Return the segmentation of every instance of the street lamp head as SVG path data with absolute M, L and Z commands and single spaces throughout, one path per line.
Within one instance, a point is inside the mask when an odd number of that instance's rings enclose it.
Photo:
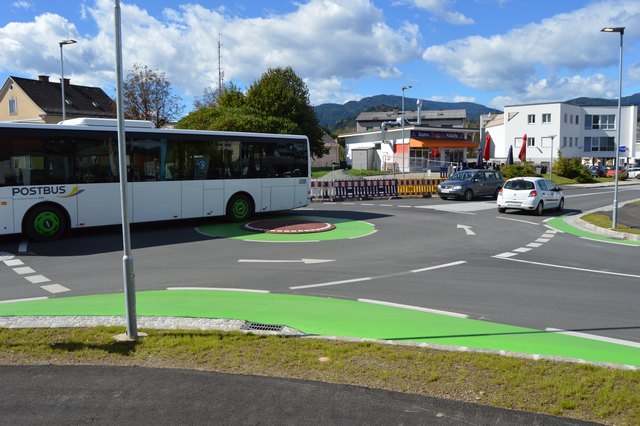
M 625 27 L 606 27 L 602 29 L 601 32 L 611 32 L 620 33 L 621 35 L 624 34 Z
M 77 41 L 73 39 L 68 39 L 59 41 L 59 46 L 73 44 L 77 43 Z
M 407 89 L 411 89 L 413 87 L 410 85 L 406 86 L 403 86 L 402 89 L 403 91 Z

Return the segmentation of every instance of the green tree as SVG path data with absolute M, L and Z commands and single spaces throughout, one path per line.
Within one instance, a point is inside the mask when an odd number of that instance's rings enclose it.
M 270 116 L 285 118 L 296 124 L 297 128 L 294 133 L 305 134 L 309 139 L 312 153 L 316 158 L 326 153 L 322 141 L 323 134 L 314 111 L 309 101 L 309 92 L 304 82 L 295 73 L 291 67 L 270 69 L 256 82 L 251 85 L 246 94 L 246 101 L 248 105 Z
M 254 82 L 245 95 L 235 84 L 230 84 L 217 99 L 215 105 L 204 106 L 190 113 L 176 124 L 178 128 L 258 132 L 288 134 L 303 134 L 309 138 L 312 155 L 317 157 L 323 155 L 325 151 L 322 141 L 323 133 L 314 111 L 309 102 L 309 96 L 307 87 L 291 68 L 283 68 L 269 69 L 258 81 Z
M 152 121 L 156 127 L 162 127 L 171 121 L 176 120 L 182 110 L 181 99 L 172 93 L 170 82 L 165 78 L 165 74 L 157 70 L 149 69 L 146 65 L 134 64 L 123 83 L 124 106 L 126 118 Z

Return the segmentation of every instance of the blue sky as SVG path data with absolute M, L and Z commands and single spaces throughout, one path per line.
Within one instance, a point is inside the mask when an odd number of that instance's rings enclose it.
M 185 101 L 185 113 L 191 110 L 194 97 L 201 96 L 205 87 L 218 87 L 218 40 L 222 43 L 222 65 L 225 81 L 245 89 L 269 68 L 291 66 L 309 87 L 311 104 L 341 103 L 379 94 L 401 94 L 402 85 L 414 86 L 405 92 L 406 97 L 452 102 L 469 101 L 500 109 L 505 105 L 566 100 L 581 96 L 618 98 L 619 35 L 599 32 L 604 26 L 624 27 L 623 96 L 640 92 L 640 0 L 387 0 L 301 0 L 297 1 L 257 0 L 212 1 L 208 0 L 121 0 L 124 73 L 136 62 L 165 73 L 176 93 Z M 55 80 L 60 77 L 59 40 L 73 38 L 79 43 L 64 47 L 65 78 L 70 76 L 72 83 L 102 87 L 110 96 L 115 94 L 114 0 L 8 0 L 0 17 L 0 79 L 3 83 L 9 75 L 34 78 L 43 73 Z

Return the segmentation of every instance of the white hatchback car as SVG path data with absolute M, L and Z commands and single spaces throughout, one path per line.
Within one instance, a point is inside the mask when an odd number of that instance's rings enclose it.
M 564 195 L 561 188 L 557 187 L 549 180 L 539 177 L 518 177 L 507 180 L 499 192 L 497 199 L 497 207 L 499 213 L 505 213 L 507 209 L 513 209 L 533 211 L 537 215 L 541 215 L 545 209 L 555 209 L 559 211 L 564 208 Z
M 628 178 L 636 178 L 640 179 L 640 167 L 630 167 L 628 170 Z

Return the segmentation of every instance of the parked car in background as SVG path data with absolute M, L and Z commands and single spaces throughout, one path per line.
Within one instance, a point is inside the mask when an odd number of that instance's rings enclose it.
M 589 170 L 592 176 L 595 177 L 603 177 L 606 175 L 607 169 L 603 164 L 595 164 L 590 166 L 589 165 Z
M 497 208 L 499 213 L 505 213 L 507 209 L 514 209 L 532 211 L 537 215 L 542 215 L 544 209 L 554 209 L 561 211 L 564 207 L 564 195 L 561 188 L 557 187 L 552 181 L 539 177 L 518 177 L 507 180 L 502 188 L 499 192 L 497 199 Z
M 497 197 L 499 191 L 503 184 L 503 176 L 499 171 L 493 170 L 483 170 L 469 169 L 459 171 L 455 173 L 447 180 L 442 182 L 438 185 L 437 192 L 441 199 L 454 198 L 463 199 L 470 202 L 474 197 L 483 196 L 488 196 Z
M 627 172 L 628 176 L 628 178 L 636 178 L 640 179 L 640 167 L 636 167 L 638 166 L 634 167 L 630 167 Z
M 614 169 L 613 167 L 608 169 L 605 176 L 608 177 L 615 177 L 615 167 Z M 626 170 L 623 168 L 625 167 L 620 166 L 618 170 L 618 174 L 620 178 L 621 177 L 626 176 Z

